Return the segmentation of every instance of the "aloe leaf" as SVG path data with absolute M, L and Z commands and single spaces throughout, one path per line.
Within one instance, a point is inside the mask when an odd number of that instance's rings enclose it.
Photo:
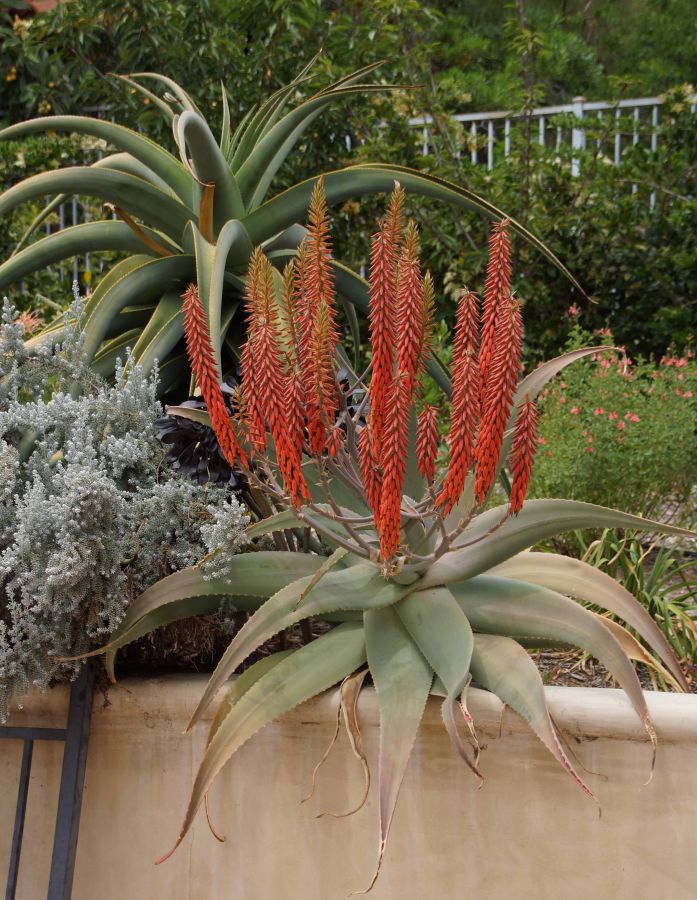
M 117 360 L 124 360 L 128 358 L 128 351 L 136 345 L 141 334 L 143 328 L 134 328 L 123 332 L 110 340 L 104 342 L 92 361 L 91 368 L 105 379 L 114 373 Z
M 305 597 L 301 607 L 297 605 L 313 579 L 312 574 L 283 587 L 259 608 L 235 636 L 223 655 L 208 683 L 189 724 L 188 730 L 199 720 L 221 686 L 242 662 L 262 644 L 276 634 L 304 619 L 338 611 L 376 609 L 394 604 L 407 590 L 382 578 L 377 567 L 368 563 L 362 563 L 345 569 L 335 570 L 325 575 Z
M 391 192 L 396 179 L 408 191 L 420 196 L 429 196 L 456 206 L 472 210 L 493 219 L 506 219 L 506 214 L 469 190 L 430 175 L 400 166 L 371 164 L 349 167 L 325 174 L 324 186 L 328 205 L 335 205 L 351 197 L 374 193 Z M 267 201 L 248 216 L 245 222 L 252 240 L 256 244 L 296 222 L 305 220 L 311 193 L 317 178 L 313 177 L 286 190 Z M 511 228 L 555 265 L 579 291 L 583 292 L 579 284 L 549 248 L 514 219 L 510 219 Z
M 518 554 L 491 570 L 490 574 L 529 582 L 596 605 L 621 618 L 640 635 L 665 663 L 684 691 L 689 689 L 675 653 L 662 632 L 643 605 L 625 588 L 608 575 L 588 563 L 556 554 L 531 552 Z
M 505 704 L 521 715 L 555 758 L 588 796 L 597 801 L 593 793 L 577 773 L 563 750 L 548 710 L 542 680 L 535 664 L 526 651 L 515 641 L 508 638 L 492 635 L 476 634 L 474 638 L 474 648 L 472 656 L 472 675 L 479 684 L 496 695 Z
M 575 529 L 609 527 L 634 529 L 697 538 L 695 532 L 581 501 L 555 499 L 527 500 L 520 514 L 509 518 L 501 525 L 507 511 L 506 505 L 490 509 L 476 517 L 460 538 L 459 546 L 445 554 L 430 567 L 419 585 L 425 587 L 445 585 L 477 575 L 547 538 Z
M 236 751 L 266 725 L 303 702 L 334 685 L 365 662 L 365 639 L 362 625 L 358 623 L 345 623 L 288 656 L 250 687 L 220 724 L 204 756 L 195 779 L 190 800 L 179 836 L 172 850 L 157 862 L 162 862 L 174 852 L 190 827 L 196 812 L 217 774 Z
M 68 194 L 58 194 L 50 200 L 46 206 L 37 214 L 14 247 L 10 255 L 12 256 L 20 252 L 25 246 L 32 235 L 41 224 L 68 198 Z
M 161 299 L 146 326 L 142 331 L 138 340 L 133 347 L 132 354 L 126 365 L 127 372 L 133 365 L 138 365 L 147 373 L 151 372 L 157 360 L 165 359 L 181 340 L 184 332 L 183 325 L 182 300 L 179 292 L 175 290 L 166 293 Z
M 175 197 L 176 195 L 165 180 L 161 178 L 148 167 L 129 153 L 123 152 L 104 157 L 92 163 L 92 168 L 101 169 L 107 168 L 133 175 L 148 182 L 168 195 Z
M 662 678 L 673 686 L 676 691 L 684 692 L 685 688 L 676 679 L 659 661 L 650 655 L 647 651 L 625 627 L 611 619 L 596 613 L 592 614 L 608 629 L 618 642 L 629 659 L 640 662 L 654 670 Z
M 192 276 L 194 267 L 194 258 L 188 255 L 178 255 L 156 259 L 146 258 L 129 269 L 121 270 L 117 279 L 103 279 L 97 287 L 85 307 L 83 320 L 84 348 L 86 358 L 91 359 L 96 353 L 115 315 L 136 297 L 142 303 L 157 299 L 169 288 L 173 287 L 183 279 Z M 110 274 L 116 271 L 117 265 Z
M 262 201 L 275 175 L 297 141 L 311 123 L 337 98 L 378 90 L 384 92 L 390 88 L 380 85 L 358 85 L 360 86 L 338 88 L 309 99 L 290 111 L 267 132 L 257 142 L 237 171 L 237 177 L 241 193 L 249 209 L 255 209 Z
M 171 106 L 159 96 L 128 76 L 112 73 L 111 77 L 118 79 L 136 90 L 163 113 L 167 121 L 171 124 L 174 117 L 174 113 Z
M 8 259 L 0 267 L 0 288 L 10 284 L 41 268 L 86 252 L 108 250 L 119 251 L 156 256 L 123 221 L 93 221 L 64 229 L 33 243 Z M 149 228 L 144 228 L 145 233 L 155 241 L 169 243 L 165 237 Z M 175 245 L 169 245 L 176 251 Z
M 516 638 L 557 640 L 574 645 L 590 653 L 604 665 L 624 690 L 644 725 L 655 746 L 655 737 L 642 689 L 634 668 L 616 639 L 593 614 L 570 599 L 556 592 L 521 581 L 491 576 L 480 576 L 450 587 L 475 632 Z
M 471 760 L 459 733 L 454 710 L 459 705 L 470 732 L 474 736 L 473 722 L 466 705 L 463 695 L 470 678 L 470 666 L 473 644 L 472 629 L 465 615 L 450 591 L 446 588 L 435 588 L 414 593 L 401 600 L 394 608 L 396 613 L 430 666 L 446 687 L 447 695 L 442 706 L 442 716 L 450 738 L 460 755 L 475 773 L 479 775 L 475 765 Z
M 167 87 L 185 110 L 191 111 L 203 118 L 203 115 L 195 102 L 189 94 L 176 82 L 172 79 L 159 73 L 149 72 L 138 72 L 129 74 L 130 79 L 135 80 L 141 78 L 151 79 Z
M 208 747 L 220 726 L 235 705 L 244 695 L 259 679 L 272 670 L 284 659 L 296 652 L 295 647 L 263 657 L 248 668 L 233 680 L 220 703 L 209 728 L 206 745 Z
M 231 163 L 232 169 L 236 172 L 245 161 L 259 140 L 278 120 L 290 97 L 300 84 L 309 79 L 307 73 L 316 60 L 316 55 L 312 62 L 304 67 L 300 74 L 290 83 L 280 88 L 263 102 L 257 109 L 250 110 L 238 129 L 239 136 Z
M 249 539 L 290 528 L 299 526 L 299 521 L 294 508 L 288 508 L 281 511 L 248 526 L 246 532 Z
M 245 215 L 245 206 L 235 177 L 204 118 L 194 112 L 187 110 L 179 116 L 176 126 L 176 135 L 181 148 L 188 147 L 190 152 L 196 177 L 203 184 L 214 184 L 215 188 L 213 221 L 216 235 L 228 219 L 239 219 Z
M 380 842 L 376 869 L 370 884 L 364 893 L 370 890 L 378 877 L 399 792 L 423 714 L 433 678 L 432 669 L 402 624 L 394 609 L 368 610 L 364 615 L 365 637 L 368 663 L 377 695 L 380 713 L 380 738 L 378 775 Z
M 152 226 L 162 231 L 176 242 L 191 216 L 190 210 L 177 200 L 140 178 L 111 169 L 97 169 L 93 167 L 76 166 L 69 168 L 49 171 L 29 177 L 0 194 L 0 216 L 4 216 L 21 203 L 35 198 L 58 193 L 77 193 L 94 197 L 117 204 L 131 214 L 142 218 Z
M 137 132 L 120 125 L 100 119 L 77 116 L 53 116 L 38 118 L 19 123 L 0 130 L 0 140 L 15 140 L 30 134 L 48 131 L 70 132 L 89 135 L 106 140 L 110 144 L 134 156 L 166 182 L 183 202 L 188 205 L 192 201 L 193 180 L 186 168 L 171 154 L 155 142 Z M 78 187 L 77 192 L 85 194 Z
M 202 425 L 212 428 L 212 425 L 209 413 L 205 410 L 181 406 L 170 406 L 165 407 L 167 414 L 187 419 Z

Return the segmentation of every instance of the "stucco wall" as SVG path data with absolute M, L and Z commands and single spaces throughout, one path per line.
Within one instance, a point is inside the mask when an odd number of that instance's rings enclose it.
M 484 750 L 480 765 L 487 779 L 481 789 L 451 748 L 441 724 L 438 702 L 430 702 L 402 791 L 381 877 L 372 894 L 375 900 L 446 900 L 475 897 L 481 900 L 648 898 L 683 900 L 697 898 L 697 854 L 693 851 L 697 812 L 697 697 L 651 694 L 648 700 L 660 740 L 655 776 L 646 786 L 652 751 L 623 694 L 613 690 L 550 688 L 548 694 L 553 714 L 581 764 L 599 774 L 586 776 L 601 801 L 603 816 L 559 768 L 514 712 L 502 710 L 491 695 L 473 690 L 470 703 Z M 123 682 L 95 702 L 73 896 L 75 900 L 331 900 L 367 886 L 375 860 L 377 819 L 375 784 L 364 810 L 349 819 L 315 818 L 317 811 L 347 809 L 361 793 L 361 773 L 343 735 L 319 777 L 315 798 L 301 805 L 313 769 L 333 732 L 336 696 L 333 691 L 308 703 L 258 735 L 227 766 L 210 792 L 212 818 L 227 842 L 215 842 L 201 813 L 190 835 L 170 861 L 156 868 L 152 861 L 170 847 L 177 832 L 203 745 L 205 724 L 188 737 L 180 734 L 205 683 L 205 677 Z M 35 746 L 18 900 L 42 900 L 46 888 L 62 748 L 43 743 Z M 6 872 L 21 750 L 19 741 L 0 744 L 0 872 Z M 67 692 L 59 690 L 34 697 L 11 722 L 63 725 Z M 361 696 L 359 707 L 367 753 L 373 762 L 377 754 L 377 706 L 372 689 Z

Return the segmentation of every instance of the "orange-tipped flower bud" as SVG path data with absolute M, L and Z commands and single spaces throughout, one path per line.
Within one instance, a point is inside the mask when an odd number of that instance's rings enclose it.
M 443 489 L 437 500 L 438 504 L 443 506 L 446 516 L 457 503 L 462 493 L 466 477 L 474 457 L 474 440 L 480 415 L 480 388 L 477 352 L 479 313 L 477 295 L 464 288 L 458 303 L 452 364 L 453 377 L 451 422 L 448 440 L 450 449 L 450 463 Z
M 224 457 L 231 467 L 238 463 L 243 466 L 247 466 L 247 458 L 236 437 L 221 389 L 205 314 L 196 284 L 190 284 L 183 296 L 184 329 L 188 356 L 192 370 L 207 408 L 211 423 Z
M 417 461 L 420 473 L 429 483 L 433 481 L 438 444 L 438 407 L 427 405 L 422 410 L 418 418 L 416 445 Z
M 388 399 L 382 457 L 383 467 L 379 530 L 380 534 L 380 552 L 384 562 L 395 556 L 400 543 L 401 519 L 401 499 L 406 468 L 410 398 L 409 377 L 404 373 L 398 373 L 392 385 Z
M 478 502 L 483 502 L 495 478 L 505 430 L 510 413 L 517 380 L 520 370 L 520 360 L 522 345 L 522 322 L 519 303 L 512 296 L 505 304 L 497 319 L 496 349 L 489 373 L 484 410 L 475 450 L 477 466 L 475 484 L 475 495 Z
M 411 400 L 420 367 L 424 326 L 423 319 L 423 295 L 420 269 L 418 228 L 410 220 L 407 225 L 404 244 L 397 266 L 397 371 L 405 374 L 407 394 Z
M 537 437 L 538 411 L 535 403 L 528 395 L 519 408 L 516 423 L 512 447 L 511 459 L 512 473 L 513 477 L 510 498 L 510 510 L 512 514 L 518 514 L 522 508 L 529 484 L 531 476 L 533 462 L 537 447 Z
M 511 277 L 510 242 L 508 234 L 508 219 L 494 223 L 489 242 L 489 253 L 483 315 L 481 345 L 479 356 L 479 363 L 483 401 L 485 397 L 489 369 L 492 363 L 496 345 L 497 315 L 509 296 Z

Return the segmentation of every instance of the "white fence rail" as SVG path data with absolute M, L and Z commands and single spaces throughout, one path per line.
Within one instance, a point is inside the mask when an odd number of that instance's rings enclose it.
M 658 129 L 664 100 L 660 97 L 628 99 L 615 102 L 589 101 L 579 95 L 569 104 L 541 107 L 528 111 L 499 111 L 456 114 L 450 117 L 467 129 L 470 161 L 474 164 L 485 164 L 490 171 L 498 161 L 509 157 L 511 150 L 511 127 L 514 122 L 520 123 L 530 118 L 531 130 L 540 146 L 552 146 L 559 150 L 565 142 L 574 150 L 584 150 L 587 146 L 587 128 L 593 118 L 596 135 L 598 125 L 612 141 L 612 162 L 619 166 L 624 146 L 639 144 L 640 134 L 648 136 L 650 149 L 656 152 L 658 144 Z M 433 121 L 430 116 L 409 119 L 411 125 L 422 130 L 422 154 L 427 157 L 431 153 Z M 574 116 L 574 123 L 571 127 L 560 124 L 558 117 L 563 115 Z M 572 175 L 579 176 L 581 164 L 579 158 L 572 157 Z M 650 207 L 654 208 L 657 196 L 652 192 L 649 199 Z M 697 97 L 693 97 L 689 108 L 694 112 L 697 104 Z M 596 137 L 596 149 L 601 150 L 602 138 Z M 631 121 L 631 131 L 626 131 L 627 116 Z

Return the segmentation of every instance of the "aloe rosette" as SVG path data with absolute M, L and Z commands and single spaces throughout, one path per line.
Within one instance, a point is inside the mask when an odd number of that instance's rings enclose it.
M 114 150 L 91 166 L 73 166 L 28 177 L 0 194 L 0 215 L 4 216 L 24 202 L 48 196 L 54 197 L 34 222 L 10 258 L 0 266 L 0 289 L 42 268 L 79 254 L 107 250 L 128 253 L 96 284 L 84 311 L 85 348 L 99 371 L 108 376 L 128 346 L 133 349 L 132 360 L 148 370 L 159 360 L 161 390 L 167 393 L 190 376 L 184 349 L 182 288 L 195 280 L 205 307 L 217 369 L 236 356 L 245 334 L 239 310 L 244 298 L 246 272 L 254 249 L 261 245 L 274 267 L 274 287 L 278 297 L 282 289 L 280 272 L 305 235 L 298 223 L 305 220 L 315 177 L 274 195 L 270 192 L 277 172 L 310 124 L 332 103 L 356 94 L 390 89 L 364 81 L 378 66 L 369 65 L 292 105 L 308 76 L 311 62 L 296 79 L 250 111 L 233 130 L 227 93 L 223 90 L 223 119 L 219 140 L 188 93 L 168 77 L 151 73 L 135 74 L 123 81 L 140 92 L 171 123 L 176 155 L 139 133 L 115 123 L 83 116 L 51 116 L 15 124 L 0 131 L 0 139 L 15 139 L 48 131 L 74 132 L 104 140 Z M 348 166 L 325 175 L 325 191 L 330 204 L 377 192 L 389 192 L 396 177 L 411 191 L 495 218 L 503 217 L 497 209 L 468 190 L 429 175 L 401 167 L 377 164 Z M 72 194 L 103 200 L 115 217 L 73 226 L 28 244 L 29 239 L 56 204 Z M 357 329 L 356 311 L 368 311 L 368 285 L 352 269 L 332 260 L 333 277 L 351 327 Z M 545 246 L 515 221 L 511 226 L 575 281 Z M 62 336 L 62 320 L 58 320 L 32 339 L 33 343 Z M 447 376 L 433 359 L 429 364 L 444 385 Z M 154 83 L 165 91 L 164 99 L 145 85 Z
M 137 598 L 104 651 L 112 678 L 117 649 L 161 624 L 215 610 L 224 596 L 252 614 L 225 651 L 190 721 L 194 725 L 223 690 L 177 843 L 182 841 L 216 776 L 238 748 L 274 718 L 336 684 L 353 748 L 367 770 L 356 713 L 356 699 L 368 671 L 377 692 L 380 712 L 378 873 L 401 783 L 429 694 L 441 697 L 443 724 L 465 764 L 480 778 L 478 745 L 466 699 L 472 680 L 519 713 L 586 795 L 594 796 L 565 753 L 547 707 L 541 677 L 525 647 L 578 646 L 599 659 L 626 693 L 655 745 L 655 735 L 632 659 L 651 665 L 679 690 L 688 686 L 666 638 L 641 604 L 616 581 L 582 561 L 527 550 L 542 540 L 573 529 L 608 526 L 694 536 L 682 529 L 586 503 L 557 499 L 524 501 L 536 445 L 536 394 L 567 365 L 598 348 L 576 351 L 542 365 L 521 379 L 522 314 L 510 287 L 509 223 L 502 221 L 493 231 L 484 302 L 465 289 L 458 306 L 454 345 L 448 465 L 437 468 L 438 410 L 422 404 L 419 397 L 431 328 L 432 284 L 420 269 L 417 228 L 402 221 L 403 191 L 397 186 L 373 242 L 370 287 L 371 360 L 363 374 L 353 372 L 348 391 L 365 390 L 363 407 L 352 412 L 335 374 L 339 360 L 345 368 L 335 330 L 336 304 L 326 210 L 321 180 L 312 195 L 309 229 L 299 253 L 286 271 L 280 307 L 275 304 L 272 265 L 260 249 L 252 259 L 246 291 L 248 334 L 242 357 L 255 362 L 244 370 L 235 419 L 215 415 L 215 363 L 201 296 L 193 284 L 186 293 L 188 353 L 219 439 L 230 461 L 246 469 L 252 487 L 267 498 L 271 515 L 249 526 L 249 538 L 273 533 L 286 549 L 248 552 L 227 559 L 224 577 L 207 577 L 202 565 L 166 577 Z M 231 683 L 228 678 L 272 636 L 313 616 L 336 624 L 331 630 L 301 648 L 264 657 Z M 507 462 L 512 476 L 508 502 L 492 506 L 492 486 Z M 589 611 L 584 601 L 608 611 L 629 627 Z

